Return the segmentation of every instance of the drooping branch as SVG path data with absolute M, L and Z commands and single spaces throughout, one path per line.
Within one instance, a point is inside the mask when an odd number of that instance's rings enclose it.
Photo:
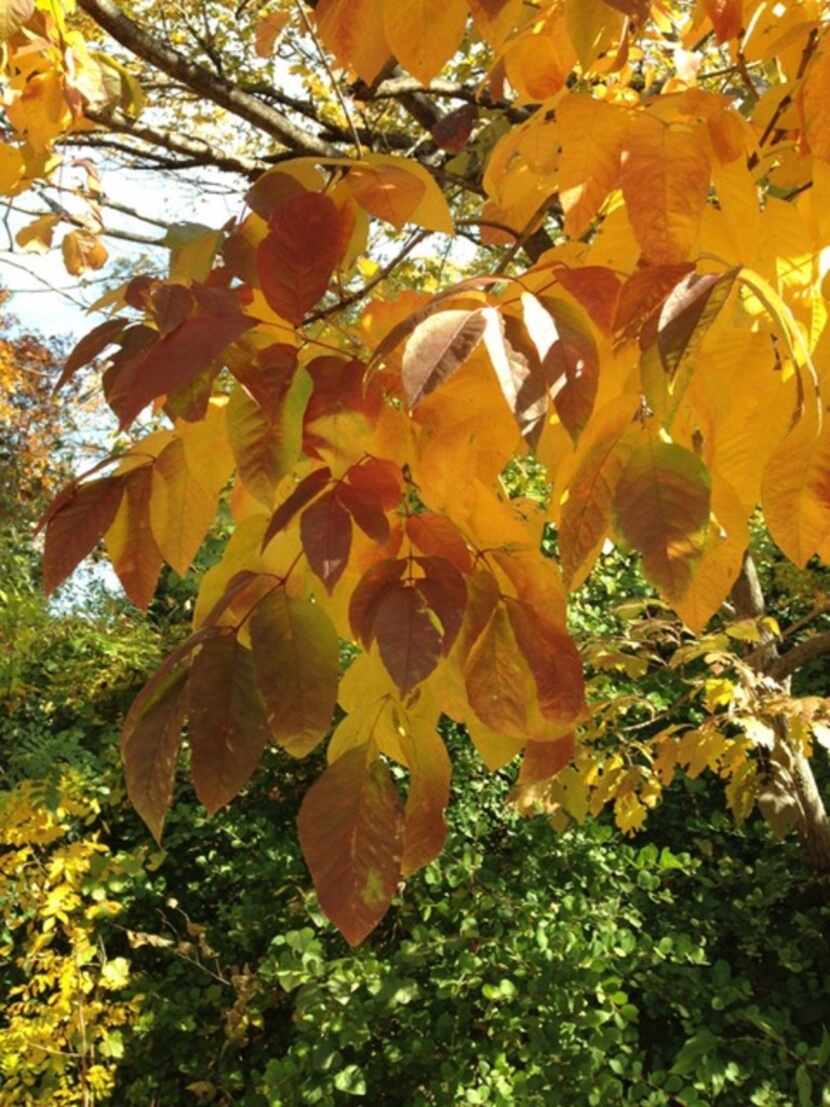
M 124 14 L 112 0 L 79 0 L 80 7 L 104 30 L 129 51 L 181 83 L 196 93 L 248 122 L 257 129 L 297 152 L 327 157 L 338 156 L 337 148 L 297 126 L 274 108 L 255 97 L 161 42 Z

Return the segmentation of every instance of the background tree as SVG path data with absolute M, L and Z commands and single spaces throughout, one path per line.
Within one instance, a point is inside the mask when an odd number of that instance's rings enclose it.
M 820 602 L 786 629 L 767 618 L 746 553 L 749 523 L 760 501 L 772 537 L 797 567 L 826 554 L 830 527 L 822 382 L 827 330 L 824 297 L 827 48 L 822 4 L 558 2 L 537 6 L 510 0 L 182 6 L 150 28 L 148 6 L 81 0 L 79 10 L 25 1 L 5 5 L 10 142 L 4 146 L 5 190 L 14 196 L 31 185 L 49 209 L 17 235 L 21 244 L 47 248 L 59 223 L 70 224 L 60 244 L 70 273 L 101 267 L 106 203 L 92 169 L 78 191 L 80 215 L 54 208 L 54 152 L 64 144 L 96 145 L 167 172 L 198 168 L 249 179 L 242 214 L 219 230 L 180 225 L 166 231 L 170 277 L 137 276 L 104 298 L 110 315 L 68 357 L 63 382 L 111 348 L 101 384 L 124 433 L 152 406 L 169 420 L 60 493 L 45 521 L 44 583 L 51 592 L 104 536 L 114 568 L 134 603 L 149 605 L 163 561 L 184 574 L 208 531 L 230 477 L 234 531 L 221 562 L 203 578 L 192 633 L 134 703 L 123 734 L 128 786 L 135 805 L 158 837 L 169 802 L 185 716 L 195 791 L 212 812 L 243 788 L 269 742 L 302 756 L 326 737 L 339 705 L 326 768 L 300 809 L 300 838 L 324 909 L 354 943 L 381 919 L 399 883 L 437 855 L 444 839 L 451 764 L 435 723 L 444 715 L 462 722 L 492 769 L 525 751 L 515 801 L 547 809 L 560 826 L 613 804 L 619 827 L 635 831 L 678 771 L 717 770 L 738 819 L 758 803 L 778 834 L 797 829 L 815 866 L 828 866 L 830 830 L 807 756 L 827 735 L 823 700 L 791 697 L 785 678 L 826 649 Z M 614 639 L 582 645 L 586 674 L 566 620 L 566 601 L 587 578 L 609 539 L 642 555 L 644 572 L 682 625 L 650 602 Z M 609 669 L 647 675 L 667 665 L 682 677 L 678 697 L 696 710 L 683 724 L 643 695 L 605 697 Z M 530 449 L 551 486 L 544 498 L 510 475 Z M 444 235 L 442 260 L 414 268 L 414 253 L 429 236 Z M 339 682 L 342 641 L 364 648 Z M 410 771 L 404 806 L 388 762 Z M 448 285 L 452 268 L 475 276 Z

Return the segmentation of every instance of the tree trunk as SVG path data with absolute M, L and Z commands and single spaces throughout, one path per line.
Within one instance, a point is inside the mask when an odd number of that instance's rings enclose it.
M 803 844 L 808 865 L 823 874 L 830 873 L 830 821 L 809 760 L 788 741 L 785 727 L 782 720 L 774 728 L 774 743 L 768 757 L 767 773 L 758 800 L 759 809 L 777 837 L 783 837 L 790 829 L 795 829 Z M 760 618 L 765 612 L 765 603 L 756 568 L 751 556 L 746 553 L 741 573 L 732 590 L 731 599 L 739 618 Z M 773 635 L 769 633 L 758 650 L 754 652 L 750 663 L 762 674 L 775 677 L 777 669 L 788 673 L 781 682 L 789 690 L 790 668 L 781 665 L 778 651 Z

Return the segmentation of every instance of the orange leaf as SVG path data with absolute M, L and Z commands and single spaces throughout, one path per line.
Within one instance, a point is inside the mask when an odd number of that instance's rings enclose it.
M 711 171 L 702 124 L 694 127 L 667 125 L 653 115 L 641 114 L 632 121 L 624 148 L 622 168 L 622 186 L 628 218 L 645 258 L 653 264 L 673 264 L 687 259 L 696 240 L 708 193 Z
M 404 817 L 404 846 L 401 867 L 403 877 L 410 876 L 439 856 L 442 851 L 447 832 L 444 813 L 450 799 L 451 765 L 446 748 L 434 725 L 409 716 L 398 728 L 401 749 L 406 759 L 411 776 Z
M 406 532 L 412 543 L 426 555 L 446 558 L 462 573 L 466 574 L 471 572 L 473 565 L 472 556 L 463 537 L 455 524 L 445 516 L 429 512 L 408 517 L 406 524 Z
M 300 843 L 314 882 L 321 908 L 353 947 L 361 943 L 381 920 L 396 892 L 401 873 L 403 818 L 398 792 L 383 762 L 370 754 L 368 745 L 349 750 L 331 764 L 306 793 L 298 817 Z
M 741 32 L 743 24 L 743 0 L 703 0 L 703 6 L 715 30 L 718 42 L 724 42 L 738 37 Z
M 266 59 L 270 58 L 274 50 L 277 40 L 290 19 L 290 13 L 282 11 L 273 11 L 261 17 L 257 23 L 255 33 L 255 51 L 258 57 Z
M 141 609 L 146 610 L 154 594 L 162 566 L 162 556 L 152 532 L 150 510 L 153 485 L 153 465 L 145 465 L 128 473 L 124 479 L 124 495 L 117 513 L 105 537 L 107 549 L 115 571 L 128 597 Z

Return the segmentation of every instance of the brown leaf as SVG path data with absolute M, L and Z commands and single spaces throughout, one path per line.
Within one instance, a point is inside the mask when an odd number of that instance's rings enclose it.
M 415 579 L 415 587 L 420 593 L 430 609 L 439 619 L 442 629 L 442 650 L 444 654 L 449 653 L 461 627 L 467 603 L 467 587 L 463 576 L 452 562 L 441 556 L 417 557 L 413 559 L 425 574 L 424 579 Z
M 303 512 L 301 517 L 300 530 L 303 548 L 312 569 L 330 594 L 346 567 L 351 549 L 352 535 L 352 524 L 350 515 L 340 502 L 333 490 L 321 497 Z
M 445 746 L 434 725 L 408 717 L 398 729 L 401 750 L 405 757 L 411 776 L 404 817 L 404 846 L 401 866 L 402 876 L 410 876 L 439 856 L 442 851 L 447 832 L 444 812 L 449 803 L 451 778 L 451 763 Z
M 256 684 L 253 657 L 232 634 L 223 634 L 206 640 L 192 663 L 188 684 L 188 695 L 190 720 L 188 733 L 191 750 L 191 774 L 197 795 L 211 814 L 230 802 L 249 781 L 270 738 L 263 702 Z
M 331 479 L 331 470 L 325 466 L 313 471 L 300 481 L 295 489 L 277 509 L 272 516 L 264 535 L 261 549 L 265 548 L 275 535 L 285 528 L 295 515 L 324 489 Z
M 436 144 L 442 149 L 454 154 L 459 153 L 467 144 L 478 117 L 478 111 L 476 106 L 472 104 L 466 104 L 441 117 L 432 127 L 431 134 Z
M 560 419 L 575 442 L 592 415 L 599 382 L 599 355 L 595 341 L 587 326 L 582 326 L 571 305 L 561 300 L 549 299 L 544 302 L 555 320 L 558 336 L 545 357 L 543 364 L 544 373 L 549 382 L 555 408 Z
M 114 318 L 105 321 L 97 326 L 77 343 L 70 354 L 55 388 L 56 391 L 68 383 L 78 370 L 90 363 L 121 336 L 127 326 L 127 320 L 120 318 Z
M 401 692 L 405 694 L 430 675 L 438 663 L 442 650 L 442 638 L 429 615 L 423 598 L 416 589 L 401 582 L 389 585 L 379 597 L 372 626 L 372 633 L 378 644 L 381 657 L 387 670 Z
M 472 555 L 461 533 L 453 522 L 445 516 L 430 512 L 426 512 L 411 516 L 406 520 L 406 532 L 413 544 L 423 553 L 429 557 L 442 557 L 452 563 L 459 572 L 466 574 L 472 572 L 473 562 Z
M 566 631 L 552 623 L 530 605 L 507 597 L 504 601 L 518 646 L 526 660 L 535 680 L 540 711 L 547 720 L 558 725 L 569 725 L 578 720 L 584 708 L 584 682 L 580 657 L 572 640 Z
M 112 380 L 108 393 L 108 402 L 120 419 L 120 429 L 126 429 L 144 407 L 157 397 L 174 392 L 192 381 L 233 342 L 254 325 L 256 321 L 240 313 L 216 315 L 201 314 L 185 320 L 179 327 L 153 344 L 147 351 L 141 350 L 136 356 L 122 364 Z
M 300 844 L 314 881 L 321 908 L 353 947 L 361 943 L 383 917 L 397 889 L 401 871 L 403 820 L 399 795 L 383 762 L 369 754 L 367 745 L 349 750 L 326 769 L 305 795 L 298 817 Z
M 599 328 L 607 334 L 612 332 L 618 309 L 618 304 L 622 287 L 622 281 L 614 271 L 600 266 L 590 266 L 579 268 L 556 267 L 555 272 L 558 282 L 582 305 Z
M 378 499 L 369 491 L 358 488 L 348 483 L 342 482 L 338 485 L 335 494 L 340 503 L 347 509 L 353 520 L 369 538 L 383 546 L 388 540 L 390 533 L 389 522 Z
M 124 495 L 117 513 L 105 537 L 107 549 L 115 571 L 127 595 L 134 604 L 143 610 L 147 609 L 153 597 L 164 560 L 152 532 L 150 513 L 153 478 L 153 466 L 148 464 L 130 472 L 124 478 Z
M 675 265 L 649 265 L 638 270 L 626 280 L 620 291 L 613 327 L 614 332 L 625 338 L 633 338 L 638 334 L 643 323 L 662 303 L 671 291 L 693 268 L 692 264 L 682 263 Z
M 51 594 L 73 571 L 82 560 L 92 551 L 111 525 L 119 509 L 124 489 L 123 479 L 119 477 L 108 477 L 76 487 L 62 494 L 63 503 L 50 517 L 47 526 L 43 562 L 43 586 L 47 595 Z
M 140 712 L 132 713 L 122 733 L 121 749 L 124 766 L 127 791 L 130 801 L 155 838 L 160 844 L 165 817 L 171 803 L 176 765 L 181 743 L 181 733 L 186 711 L 186 698 L 184 694 L 187 672 L 183 666 L 170 671 L 157 686 L 152 697 L 146 699 Z
M 386 559 L 372 565 L 365 573 L 354 590 L 349 605 L 349 623 L 355 637 L 367 650 L 371 645 L 374 633 L 373 628 L 378 604 L 388 587 L 395 582 L 399 581 L 408 564 L 406 559 Z
M 403 483 L 400 465 L 391 461 L 378 458 L 367 458 L 358 465 L 350 469 L 346 478 L 349 484 L 360 491 L 372 494 L 384 510 L 390 510 L 399 504 L 403 491 Z
M 296 325 L 301 324 L 307 312 L 317 304 L 327 290 L 332 274 L 342 255 L 343 247 L 338 209 L 332 200 L 321 193 L 304 192 L 286 199 L 275 207 L 270 220 L 270 232 L 258 247 L 257 256 L 258 271 L 262 290 L 270 306 L 283 318 Z

